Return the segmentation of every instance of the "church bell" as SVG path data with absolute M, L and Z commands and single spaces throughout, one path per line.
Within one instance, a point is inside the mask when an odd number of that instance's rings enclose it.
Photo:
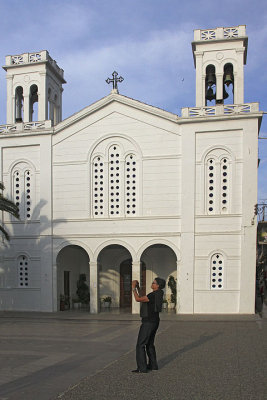
M 207 76 L 206 81 L 208 86 L 212 86 L 212 85 L 216 84 L 216 78 L 214 73 L 213 72 L 209 72 Z
M 213 90 L 210 86 L 207 90 L 206 95 L 206 99 L 210 101 L 211 101 L 216 98 L 216 94 L 213 93 Z
M 233 84 L 233 78 L 232 74 L 228 73 L 225 75 L 224 82 L 224 83 L 226 86 L 230 86 L 228 85 Z

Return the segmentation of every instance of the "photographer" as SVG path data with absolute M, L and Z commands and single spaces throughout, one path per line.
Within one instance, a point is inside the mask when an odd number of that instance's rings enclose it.
M 139 296 L 139 284 L 137 280 L 132 281 L 132 285 L 133 293 L 136 301 L 141 303 L 140 315 L 142 319 L 142 323 L 139 332 L 136 348 L 136 353 L 137 369 L 132 371 L 135 373 L 146 373 L 152 370 L 158 370 L 158 366 L 156 357 L 156 353 L 154 343 L 155 336 L 159 325 L 159 313 L 162 309 L 163 295 L 163 290 L 166 283 L 164 279 L 158 277 L 153 280 L 151 287 L 153 291 L 146 296 Z M 147 355 L 148 357 L 148 365 L 147 362 Z

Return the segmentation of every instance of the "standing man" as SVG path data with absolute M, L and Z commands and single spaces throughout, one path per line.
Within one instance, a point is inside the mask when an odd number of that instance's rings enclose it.
M 159 313 L 162 309 L 163 295 L 163 290 L 166 283 L 164 279 L 158 277 L 153 280 L 151 287 L 153 291 L 146 296 L 139 296 L 139 284 L 137 280 L 132 281 L 132 289 L 136 301 L 141 303 L 140 315 L 142 319 L 142 323 L 139 332 L 136 348 L 136 353 L 137 369 L 132 371 L 135 373 L 146 373 L 151 370 L 158 370 L 158 367 L 154 342 L 155 337 L 159 324 Z M 147 355 L 148 357 L 148 365 L 147 362 Z

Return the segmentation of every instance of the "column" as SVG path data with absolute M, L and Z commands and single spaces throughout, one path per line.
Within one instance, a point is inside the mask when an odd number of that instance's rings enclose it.
M 7 115 L 6 122 L 7 124 L 11 124 L 15 122 L 15 115 L 14 117 L 15 109 L 15 97 L 13 96 L 12 89 L 13 89 L 12 82 L 12 76 L 6 76 L 7 84 Z
M 216 72 L 216 100 L 223 100 L 223 73 L 220 73 Z
M 138 262 L 132 262 L 132 280 L 138 280 L 139 284 L 140 282 L 141 273 L 140 275 L 141 268 L 141 264 L 140 261 L 136 261 Z M 133 294 L 132 295 L 132 314 L 139 314 L 140 310 L 140 303 L 136 301 Z
M 29 95 L 22 94 L 24 95 L 23 110 L 23 122 L 29 122 L 30 120 L 30 102 Z
M 97 314 L 99 311 L 98 289 L 98 271 L 97 262 L 94 262 L 90 261 L 90 268 L 89 266 L 90 274 L 90 313 L 95 314 Z
M 257 221 L 254 217 L 254 207 L 257 202 L 257 173 L 258 151 L 257 139 L 258 137 L 258 119 L 257 117 L 244 121 L 243 138 L 243 166 L 242 189 L 242 224 L 241 247 L 241 261 L 240 284 L 240 296 L 239 313 L 253 314 L 255 305 L 255 292 L 256 258 Z
M 176 306 L 176 314 L 179 314 L 180 312 L 180 260 L 177 260 L 176 264 L 177 268 L 177 278 L 176 287 L 177 291 Z
M 182 187 L 181 210 L 181 259 L 179 275 L 180 287 L 180 313 L 186 314 L 190 314 L 194 312 L 194 268 L 195 246 L 195 163 L 195 134 L 191 124 L 183 125 L 182 138 Z
M 201 107 L 205 106 L 205 78 L 204 81 L 204 86 L 203 83 L 203 73 L 202 69 L 203 67 L 203 52 L 197 51 L 194 52 L 195 58 L 196 78 L 196 107 Z M 204 98 L 204 103 L 203 101 Z

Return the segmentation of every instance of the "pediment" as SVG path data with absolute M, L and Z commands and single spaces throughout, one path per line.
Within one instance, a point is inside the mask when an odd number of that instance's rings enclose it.
M 122 105 L 126 106 L 130 109 L 134 110 L 138 110 L 156 117 L 162 118 L 169 121 L 177 122 L 178 118 L 178 115 L 168 112 L 159 108 L 155 107 L 116 93 L 112 93 L 105 97 L 67 118 L 60 123 L 55 127 L 55 134 L 86 118 L 102 110 L 112 104 Z

